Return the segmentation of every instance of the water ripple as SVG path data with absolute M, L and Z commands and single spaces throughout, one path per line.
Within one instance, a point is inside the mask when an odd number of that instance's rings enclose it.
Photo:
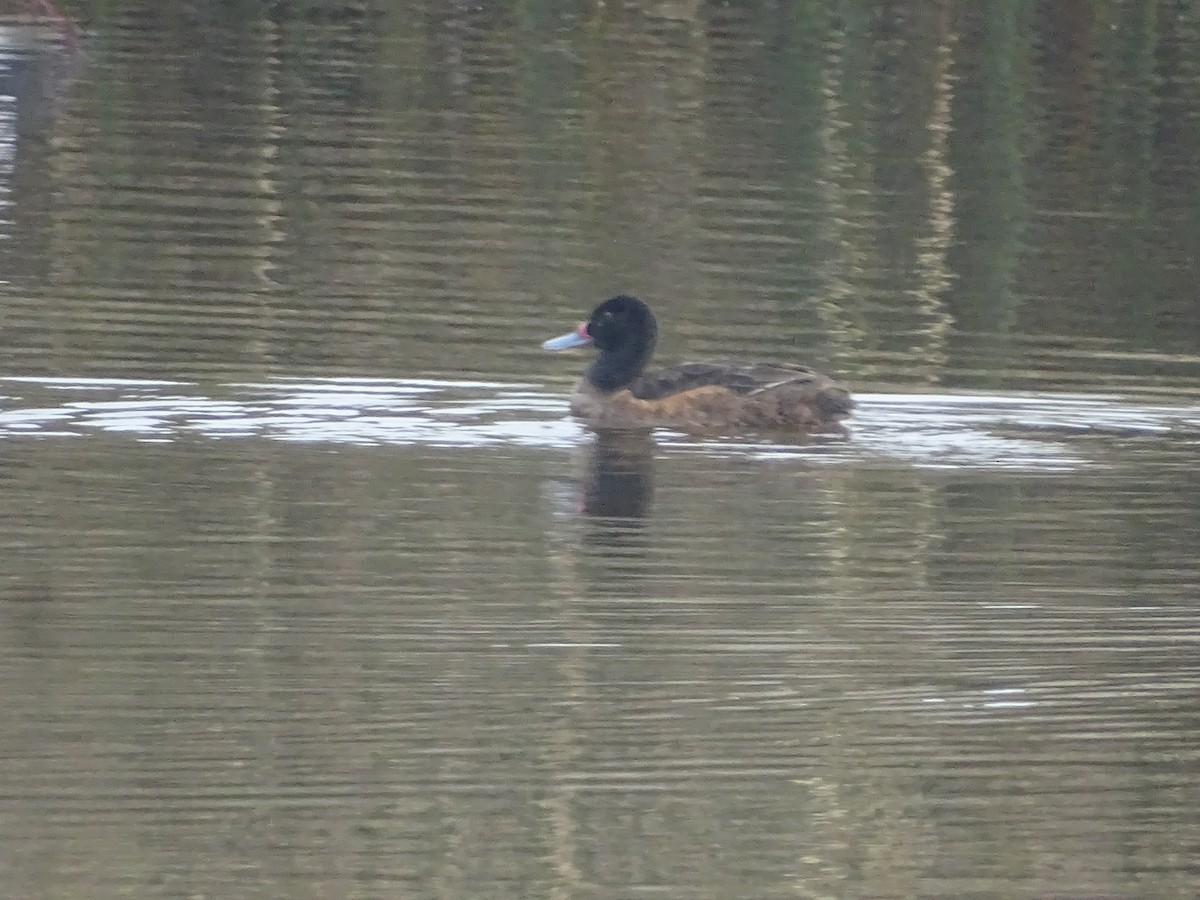
M 214 440 L 249 439 L 365 446 L 418 445 L 449 447 L 514 446 L 564 450 L 586 441 L 587 431 L 568 417 L 565 398 L 534 385 L 465 380 L 321 379 L 222 385 L 206 396 L 198 385 L 183 382 L 122 379 L 9 379 L 12 390 L 0 419 L 0 436 L 53 438 L 101 433 L 127 434 L 144 441 L 169 441 L 198 436 Z M 1104 463 L 1105 454 L 1086 438 L 1107 439 L 1106 450 L 1123 440 L 1200 433 L 1200 407 L 1134 404 L 1117 397 L 1088 395 L 914 394 L 863 394 L 848 436 L 793 443 L 759 439 L 700 439 L 666 430 L 658 434 L 659 446 L 666 452 L 773 459 L 801 457 L 823 462 L 901 461 L 924 467 L 975 467 L 1059 471 Z

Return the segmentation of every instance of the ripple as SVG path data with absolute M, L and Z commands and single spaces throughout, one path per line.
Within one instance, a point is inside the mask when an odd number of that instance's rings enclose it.
M 588 431 L 568 416 L 565 398 L 532 385 L 473 380 L 320 379 L 222 385 L 209 396 L 197 385 L 184 382 L 125 379 L 50 379 L 10 378 L 9 408 L 0 413 L 0 437 L 51 438 L 107 433 L 157 441 L 199 437 L 214 440 L 249 439 L 362 446 L 421 445 L 447 447 L 515 446 L 565 450 L 588 441 Z M 981 467 L 1054 472 L 1104 464 L 1104 454 L 1083 438 L 1161 438 L 1172 435 L 1200 433 L 1200 407 L 1138 404 L 1114 396 L 978 394 L 864 394 L 846 437 L 819 437 L 803 444 L 751 438 L 703 439 L 664 430 L 656 436 L 663 452 L 770 459 L 804 458 L 826 463 L 893 461 L 934 468 Z

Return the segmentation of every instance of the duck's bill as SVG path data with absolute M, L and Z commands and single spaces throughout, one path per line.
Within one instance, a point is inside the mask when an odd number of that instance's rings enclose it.
M 558 351 L 585 346 L 591 343 L 591 338 L 586 331 L 586 323 L 581 323 L 576 330 L 555 338 L 545 341 L 542 345 L 543 349 L 549 351 Z

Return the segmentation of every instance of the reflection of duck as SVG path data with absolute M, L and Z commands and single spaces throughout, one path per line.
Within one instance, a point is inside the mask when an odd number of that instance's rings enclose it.
M 600 431 L 589 449 L 586 478 L 583 484 L 582 510 L 588 517 L 639 519 L 649 511 L 653 495 L 653 463 L 654 443 L 648 432 Z
M 607 431 L 599 430 L 588 448 L 586 473 L 582 484 L 581 509 L 584 516 L 581 537 L 585 550 L 583 572 L 589 595 L 627 595 L 640 592 L 636 585 L 649 574 L 648 554 L 653 540 L 645 527 L 652 509 L 655 445 L 650 431 Z
M 805 367 L 774 363 L 689 363 L 647 374 L 643 373 L 656 345 L 657 327 L 653 314 L 643 301 L 623 294 L 601 303 L 575 331 L 545 342 L 542 348 L 555 351 L 593 343 L 600 352 L 577 386 L 571 402 L 571 413 L 597 428 L 625 428 L 671 426 L 700 431 L 757 430 L 804 432 L 829 428 L 848 415 L 855 405 L 847 390 L 820 373 Z

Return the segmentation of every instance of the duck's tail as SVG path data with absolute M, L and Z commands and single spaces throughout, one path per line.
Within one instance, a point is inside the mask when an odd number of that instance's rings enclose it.
M 827 417 L 831 419 L 839 419 L 848 416 L 857 405 L 847 390 L 835 384 L 830 384 L 819 391 L 815 399 L 818 409 Z

